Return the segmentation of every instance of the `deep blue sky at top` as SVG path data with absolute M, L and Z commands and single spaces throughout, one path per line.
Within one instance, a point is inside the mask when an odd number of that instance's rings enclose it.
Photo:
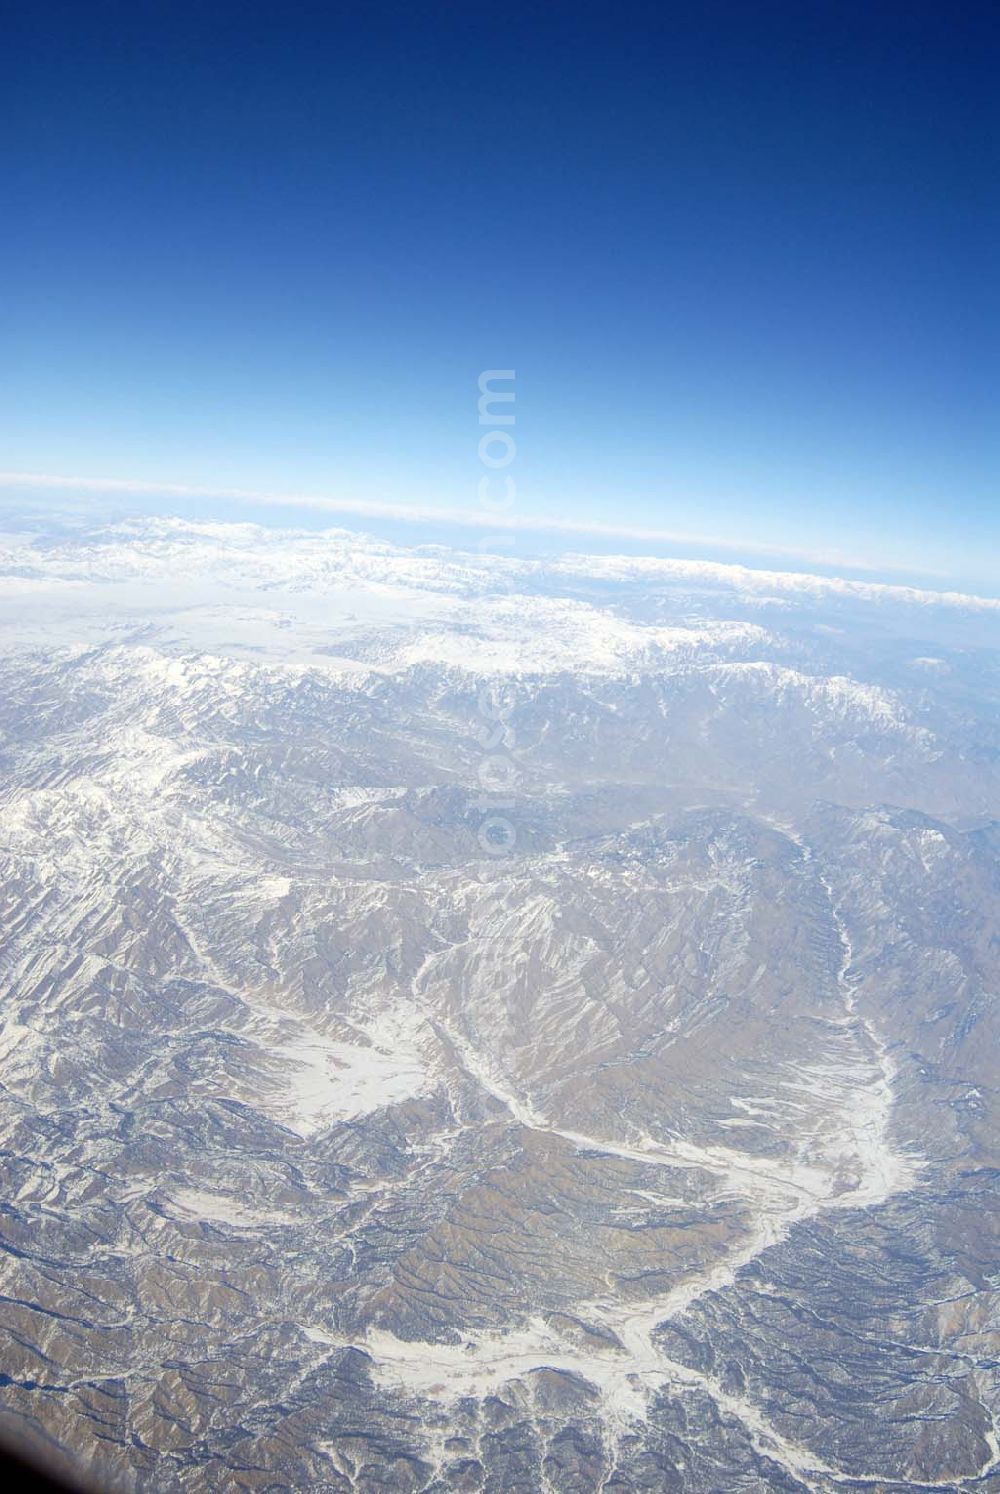
M 481 367 L 517 368 L 520 512 L 669 528 L 744 543 L 863 557 L 985 581 L 1000 538 L 996 483 L 998 171 L 996 88 L 1000 18 L 991 6 L 808 0 L 767 4 L 457 4 L 53 3 L 37 0 L 14 22 L 4 65 L 9 172 L 1 256 L 6 350 L 3 469 L 294 490 L 425 505 L 476 507 L 476 378 Z

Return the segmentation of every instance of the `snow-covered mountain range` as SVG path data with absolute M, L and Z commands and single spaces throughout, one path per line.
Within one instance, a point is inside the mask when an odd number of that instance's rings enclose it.
M 20 530 L 0 542 L 0 905 L 2 909 L 0 1401 L 5 1432 L 71 1457 L 96 1488 L 494 1491 L 984 1489 L 1000 1478 L 1000 1088 L 997 1062 L 998 604 L 987 599 L 693 562 L 574 556 L 545 560 L 396 547 L 344 531 L 286 531 L 165 519 Z

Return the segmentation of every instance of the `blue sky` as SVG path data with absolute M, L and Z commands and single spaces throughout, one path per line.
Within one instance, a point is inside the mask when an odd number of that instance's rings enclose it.
M 986 5 L 832 3 L 455 5 L 39 4 L 23 8 L 4 66 L 13 161 L 0 263 L 5 290 L 3 470 L 174 483 L 206 490 L 189 508 L 232 509 L 207 490 L 231 487 L 435 508 L 476 509 L 479 369 L 517 368 L 517 513 L 529 521 L 615 525 L 693 536 L 705 548 L 935 573 L 987 588 L 1000 540 L 996 487 L 997 299 L 997 18 Z M 5 483 L 7 503 L 40 492 Z

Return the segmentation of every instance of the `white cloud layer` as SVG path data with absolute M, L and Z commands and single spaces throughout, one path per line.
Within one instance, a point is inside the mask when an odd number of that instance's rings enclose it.
M 411 610 L 415 599 L 474 598 L 497 592 L 562 591 L 588 581 L 684 593 L 692 590 L 722 593 L 755 609 L 840 601 L 910 608 L 950 609 L 981 616 L 1000 614 L 1000 599 L 964 593 L 695 559 L 571 553 L 540 559 L 431 546 L 406 547 L 344 529 L 314 530 L 275 528 L 247 522 L 195 521 L 163 516 L 141 516 L 69 538 L 50 538 L 41 546 L 26 534 L 0 536 L 0 595 L 35 593 L 52 584 L 165 582 L 173 591 L 196 580 L 254 592 L 263 589 L 344 597 L 357 591 L 385 599 L 404 599 Z
M 304 493 L 158 482 L 125 478 L 98 478 L 37 473 L 0 472 L 0 487 L 129 494 L 194 499 L 216 499 L 256 505 L 302 508 L 334 514 L 350 514 L 395 522 L 456 525 L 492 531 L 574 534 L 658 545 L 673 544 L 775 557 L 819 565 L 838 565 L 853 570 L 886 572 L 899 567 L 859 556 L 833 551 L 822 553 L 806 549 L 654 527 L 603 523 L 598 521 L 517 513 L 498 514 L 483 509 L 418 505 Z

